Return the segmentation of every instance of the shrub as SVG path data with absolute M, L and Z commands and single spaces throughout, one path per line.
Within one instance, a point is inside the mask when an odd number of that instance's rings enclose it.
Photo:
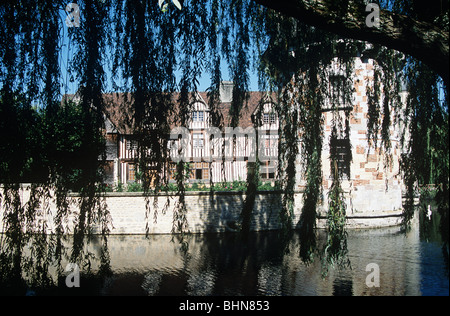
M 142 184 L 135 182 L 129 182 L 127 188 L 127 192 L 142 192 L 143 190 Z

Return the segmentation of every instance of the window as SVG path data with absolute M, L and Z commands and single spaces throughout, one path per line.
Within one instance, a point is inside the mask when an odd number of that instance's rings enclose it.
M 351 153 L 351 149 L 350 142 L 348 138 L 342 139 L 332 139 L 330 143 L 330 151 L 331 157 L 336 156 L 336 162 L 339 176 L 345 176 L 350 179 L 350 171 Z M 334 170 L 333 162 L 331 159 L 331 170 Z
M 274 113 L 264 113 L 263 118 L 263 123 L 266 124 L 275 124 L 276 122 L 276 114 Z
M 203 122 L 204 120 L 204 111 L 194 111 L 192 115 L 193 121 L 196 122 Z
M 260 169 L 260 173 L 261 179 L 267 180 L 271 180 L 275 179 L 276 171 L 275 161 L 266 161 L 265 162 L 261 162 Z
M 136 165 L 134 164 L 128 164 L 128 177 L 127 181 L 131 181 L 132 182 L 136 181 Z
M 209 168 L 205 168 L 201 169 L 203 170 L 202 179 L 209 179 L 210 173 L 210 168 L 208 167 Z
M 260 140 L 259 147 L 260 145 L 260 150 L 262 149 L 265 156 L 273 158 L 278 157 L 278 135 L 262 135 L 260 136 Z
M 270 114 L 270 122 L 271 124 L 275 124 L 276 122 L 276 115 L 274 114 Z
M 210 173 L 210 168 L 209 163 L 203 162 L 195 162 L 191 164 L 190 177 L 193 180 L 200 180 L 209 179 Z
M 331 104 L 338 105 L 343 105 L 345 104 L 344 93 L 345 81 L 345 77 L 343 76 L 331 76 L 330 79 L 330 98 Z
M 210 177 L 210 164 L 205 162 L 191 162 L 190 164 L 189 177 L 192 180 L 208 180 Z M 175 163 L 170 163 L 168 167 L 169 167 L 169 179 L 171 180 L 176 180 L 177 164 Z
M 131 139 L 127 138 L 129 139 L 126 139 L 126 149 L 129 151 L 136 151 L 138 147 L 138 143 L 137 140 Z
M 169 178 L 170 180 L 174 180 L 176 179 L 177 165 L 176 163 L 170 162 L 168 166 Z
M 204 135 L 201 133 L 194 133 L 193 136 L 193 147 L 196 148 L 203 148 L 204 146 Z

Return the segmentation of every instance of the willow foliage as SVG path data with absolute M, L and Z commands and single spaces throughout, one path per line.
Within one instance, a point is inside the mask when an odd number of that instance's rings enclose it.
M 194 95 L 198 88 L 200 76 L 209 75 L 211 84 L 207 92 L 212 126 L 223 127 L 223 119 L 218 108 L 224 63 L 234 84 L 230 114 L 232 126 L 239 126 L 240 112 L 247 107 L 250 71 L 257 70 L 261 89 L 278 95 L 276 110 L 280 119 L 279 182 L 283 191 L 281 223 L 287 238 L 294 224 L 298 226 L 301 237 L 300 255 L 306 261 L 311 260 L 318 247 L 315 229 L 318 203 L 322 201 L 322 148 L 325 142 L 349 132 L 349 115 L 331 106 L 334 115 L 331 139 L 323 139 L 323 107 L 331 96 L 329 91 L 330 65 L 337 61 L 345 78 L 344 103 L 351 105 L 352 58 L 358 55 L 376 60 L 374 81 L 368 83 L 369 124 L 368 138 L 375 151 L 381 148 L 389 167 L 392 151 L 389 138 L 391 112 L 408 128 L 404 144 L 408 151 L 401 161 L 410 198 L 418 183 L 440 183 L 440 210 L 446 223 L 448 241 L 448 91 L 440 87 L 440 79 L 419 62 L 382 47 L 339 37 L 308 26 L 247 0 L 200 0 L 173 1 L 89 0 L 77 1 L 80 17 L 79 26 L 66 27 L 66 1 L 18 1 L 0 5 L 0 134 L 7 135 L 0 144 L 0 181 L 3 185 L 0 198 L 6 210 L 3 220 L 5 234 L 1 236 L 1 281 L 12 275 L 22 281 L 22 271 L 34 266 L 34 284 L 48 285 L 51 281 L 45 271 L 53 260 L 60 263 L 63 256 L 69 256 L 72 261 L 89 263 L 91 256 L 83 246 L 95 227 L 103 235 L 102 271 L 108 272 L 108 261 L 106 237 L 111 227 L 110 217 L 98 184 L 102 183 L 105 142 L 101 131 L 104 126 L 103 111 L 108 105 L 103 93 L 112 92 L 124 95 L 121 113 L 140 138 L 139 169 L 147 200 L 148 218 L 157 219 L 156 198 L 152 204 L 149 196 L 154 186 L 155 193 L 167 183 L 167 139 L 170 123 L 186 126 Z M 336 169 L 336 153 L 330 152 L 332 183 L 329 195 L 328 240 L 322 251 L 329 263 L 338 261 L 346 255 L 345 208 L 341 181 L 343 177 Z M 182 161 L 176 167 L 179 200 L 174 213 L 174 233 L 188 233 L 184 195 L 188 166 Z M 62 241 L 69 212 L 68 192 L 75 189 L 80 193 L 72 253 L 67 253 Z M 248 230 L 259 174 L 257 165 L 249 169 L 246 205 L 242 215 L 244 230 Z M 293 223 L 294 192 L 299 170 L 305 186 L 304 205 L 299 223 Z M 39 201 L 52 199 L 56 201 L 55 235 L 46 237 L 47 222 L 38 220 L 49 209 Z M 30 201 L 24 206 L 19 193 L 22 182 L 33 182 Z M 408 105 L 403 113 L 398 95 L 405 81 L 409 90 Z M 68 91 L 69 86 L 76 87 L 80 101 L 75 104 L 61 98 Z M 404 14 L 409 1 L 395 1 L 382 4 Z M 23 257 L 25 246 L 31 247 L 35 256 Z M 406 210 L 404 219 L 407 224 L 411 213 Z

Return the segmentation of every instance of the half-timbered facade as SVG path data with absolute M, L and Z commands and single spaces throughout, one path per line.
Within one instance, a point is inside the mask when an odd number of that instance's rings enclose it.
M 221 128 L 211 125 L 211 115 L 206 98 L 206 93 L 196 93 L 190 106 L 190 110 L 186 127 L 171 125 L 171 133 L 167 137 L 168 157 L 164 167 L 164 174 L 168 176 L 170 181 L 174 181 L 175 165 L 181 159 L 190 167 L 189 178 L 190 183 L 198 182 L 207 184 L 220 182 L 245 181 L 247 177 L 247 166 L 249 162 L 255 162 L 257 155 L 261 161 L 261 179 L 273 181 L 276 179 L 276 159 L 278 155 L 278 121 L 272 101 L 259 92 L 250 92 L 247 106 L 242 115 L 239 126 L 234 128 L 227 126 L 229 122 L 228 115 L 231 103 L 223 102 L 218 106 L 218 110 L 223 118 L 223 123 L 226 127 Z M 138 166 L 137 162 L 139 143 L 130 120 L 120 115 L 120 105 L 123 100 L 119 100 L 117 96 L 108 96 L 109 101 L 105 115 L 107 140 L 109 151 L 113 153 L 114 141 L 116 148 L 116 155 L 110 154 L 107 158 L 107 181 L 116 184 L 120 183 L 124 184 L 137 181 Z M 182 154 L 178 153 L 182 146 Z M 256 122 L 257 117 L 261 122 Z
M 201 92 L 195 93 L 191 100 L 189 117 L 185 127 L 172 123 L 170 134 L 157 136 L 167 141 L 167 158 L 164 162 L 164 174 L 173 182 L 176 162 L 182 160 L 189 164 L 189 183 L 212 183 L 238 181 L 246 181 L 249 164 L 258 160 L 261 180 L 274 182 L 278 177 L 278 153 L 280 142 L 278 133 L 280 124 L 276 109 L 278 100 L 262 92 L 249 92 L 247 102 L 241 113 L 238 127 L 230 127 L 230 116 L 232 83 L 225 83 L 221 92 L 221 102 L 215 108 L 223 118 L 221 128 L 211 125 L 212 112 L 208 105 L 207 93 Z M 385 154 L 380 150 L 380 146 L 370 146 L 367 137 L 368 105 L 367 86 L 373 81 L 375 61 L 355 57 L 354 72 L 351 76 L 353 94 L 350 102 L 342 100 L 343 105 L 333 109 L 329 105 L 329 99 L 325 101 L 322 113 L 323 128 L 322 167 L 322 182 L 324 197 L 332 182 L 329 154 L 333 149 L 338 158 L 337 165 L 344 177 L 343 187 L 349 194 L 350 198 L 349 207 L 362 210 L 397 209 L 402 208 L 402 197 L 403 183 L 400 173 L 399 160 L 402 150 L 400 142 L 401 134 L 400 126 L 393 124 L 389 131 L 391 138 L 391 165 L 386 165 Z M 131 97 L 124 95 L 104 95 L 108 105 L 105 112 L 105 119 L 107 151 L 105 172 L 107 182 L 117 184 L 126 184 L 139 181 L 138 173 L 137 152 L 139 144 L 133 123 L 132 105 L 127 109 L 126 104 L 131 104 Z M 332 121 L 338 116 L 349 121 L 349 128 L 345 138 L 331 139 Z M 330 96 L 336 101 L 341 99 L 340 83 L 350 78 L 343 78 L 339 71 L 334 72 L 330 68 Z M 296 188 L 301 191 L 305 184 L 304 171 L 301 165 L 300 155 L 297 160 Z M 404 99 L 404 91 L 399 94 Z

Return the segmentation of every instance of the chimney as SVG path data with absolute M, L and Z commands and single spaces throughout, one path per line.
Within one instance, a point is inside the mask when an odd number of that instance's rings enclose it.
M 234 86 L 233 82 L 229 81 L 222 81 L 221 85 L 220 86 L 220 92 L 219 90 L 220 95 L 220 99 L 222 103 L 230 103 L 232 100 L 233 84 Z

